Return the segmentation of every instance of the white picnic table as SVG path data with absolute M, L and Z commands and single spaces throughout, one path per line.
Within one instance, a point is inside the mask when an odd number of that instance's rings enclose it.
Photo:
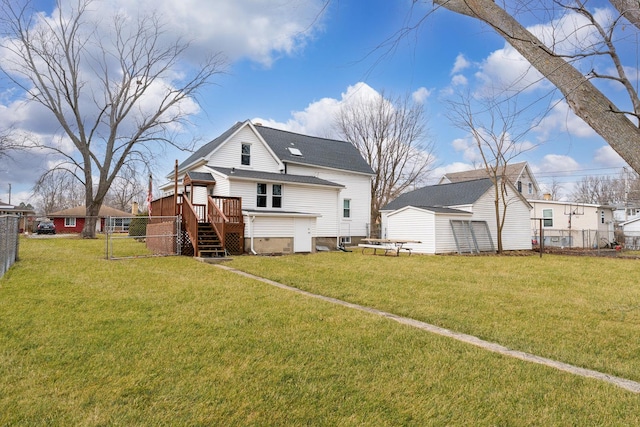
M 368 238 L 362 240 L 368 243 L 360 243 L 358 246 L 362 248 L 362 254 L 364 254 L 367 248 L 374 250 L 373 255 L 377 254 L 377 250 L 384 251 L 384 256 L 389 252 L 399 256 L 400 251 L 407 251 L 411 256 L 411 248 L 403 245 L 410 243 L 420 243 L 420 241 L 401 239 L 382 239 Z

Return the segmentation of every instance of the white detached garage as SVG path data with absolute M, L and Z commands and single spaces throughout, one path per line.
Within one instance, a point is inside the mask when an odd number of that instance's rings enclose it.
M 434 254 L 494 251 L 497 240 L 497 231 L 493 182 L 489 179 L 468 181 L 424 187 L 402 195 L 387 205 L 382 211 L 382 223 L 383 237 L 390 239 L 421 241 L 419 243 L 406 244 L 416 253 Z M 507 206 L 502 237 L 504 250 L 531 250 L 530 221 L 530 204 L 510 185 L 507 197 Z

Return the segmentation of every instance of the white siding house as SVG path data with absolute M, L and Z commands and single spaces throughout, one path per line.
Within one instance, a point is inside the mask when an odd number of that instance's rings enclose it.
M 532 224 L 531 234 L 534 240 L 540 240 L 542 229 L 545 246 L 554 246 L 590 248 L 609 245 L 615 240 L 614 233 L 614 207 L 604 205 L 546 200 L 528 200 L 533 208 L 531 212 Z
M 206 187 L 194 188 L 193 203 L 204 204 L 209 196 L 242 198 L 242 213 L 244 217 L 244 230 L 245 250 L 254 253 L 277 253 L 314 252 L 319 245 L 336 248 L 341 242 L 357 241 L 368 236 L 370 216 L 370 185 L 373 171 L 351 143 L 309 136 L 266 127 L 246 121 L 237 123 L 217 138 L 202 147 L 178 166 L 178 192 L 185 191 L 183 184 L 187 173 L 197 173 L 199 181 L 208 183 Z M 169 195 L 174 191 L 174 182 L 169 182 L 161 188 Z M 174 173 L 166 176 L 173 180 Z
M 383 237 L 390 239 L 415 240 L 421 242 L 404 245 L 412 248 L 414 252 L 430 254 L 449 253 L 463 250 L 462 240 L 475 238 L 456 230 L 455 224 L 472 229 L 476 239 L 483 238 L 497 248 L 497 227 L 494 200 L 494 188 L 491 179 L 486 178 L 477 180 L 465 181 L 425 187 L 402 195 L 382 209 L 382 223 Z M 513 186 L 509 185 L 506 214 L 502 234 L 503 250 L 528 250 L 532 248 L 529 227 L 531 206 Z

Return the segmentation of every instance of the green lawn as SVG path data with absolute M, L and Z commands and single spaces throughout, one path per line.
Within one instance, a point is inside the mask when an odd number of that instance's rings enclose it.
M 0 282 L 0 425 L 239 425 L 378 425 L 640 425 L 640 396 L 602 382 L 501 356 L 372 315 L 292 293 L 183 257 L 132 259 L 113 261 L 104 260 L 104 240 L 23 239 L 20 248 L 20 260 Z M 519 349 L 639 381 L 640 284 L 637 261 L 554 257 L 372 257 L 353 252 L 281 257 L 238 257 L 230 265 L 301 288 L 441 325 Z

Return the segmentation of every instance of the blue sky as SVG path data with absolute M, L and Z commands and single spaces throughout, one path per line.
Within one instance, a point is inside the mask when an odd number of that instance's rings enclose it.
M 185 34 L 196 41 L 190 54 L 196 56 L 208 50 L 221 51 L 230 59 L 228 72 L 215 78 L 213 85 L 200 95 L 201 111 L 192 118 L 193 125 L 184 131 L 182 138 L 197 138 L 204 143 L 217 136 L 237 121 L 254 119 L 268 125 L 303 133 L 326 135 L 337 107 L 355 93 L 373 91 L 396 95 L 420 93 L 426 109 L 436 160 L 432 176 L 435 180 L 445 172 L 471 168 L 478 158 L 466 132 L 453 126 L 446 115 L 447 105 L 444 101 L 452 88 L 468 87 L 473 91 L 487 82 L 505 77 L 522 67 L 522 63 L 493 31 L 473 20 L 445 10 L 432 11 L 432 3 L 413 5 L 412 0 L 332 0 L 319 16 L 324 0 L 218 0 L 214 2 L 193 0 L 173 1 L 163 0 L 96 2 L 96 9 L 103 14 L 114 6 L 132 12 L 138 8 L 158 11 L 168 22 L 170 31 Z M 542 186 L 555 179 L 569 192 L 573 183 L 588 175 L 617 175 L 625 164 L 602 140 L 559 104 L 538 131 L 526 135 L 533 148 L 515 159 L 529 162 Z M 48 165 L 32 154 L 18 154 L 11 160 L 0 160 L 0 200 L 8 201 L 8 183 L 12 184 L 12 204 L 30 201 L 30 188 Z M 28 131 L 28 109 L 14 107 L 23 95 L 4 80 L 0 80 L 0 126 L 17 125 Z M 169 149 L 160 151 L 160 162 L 154 174 L 158 181 L 171 170 L 176 159 L 182 162 L 190 153 Z M 419 29 L 401 40 L 392 51 L 382 45 L 407 23 L 427 15 Z M 42 0 L 36 3 L 44 13 L 51 13 L 53 2 Z

